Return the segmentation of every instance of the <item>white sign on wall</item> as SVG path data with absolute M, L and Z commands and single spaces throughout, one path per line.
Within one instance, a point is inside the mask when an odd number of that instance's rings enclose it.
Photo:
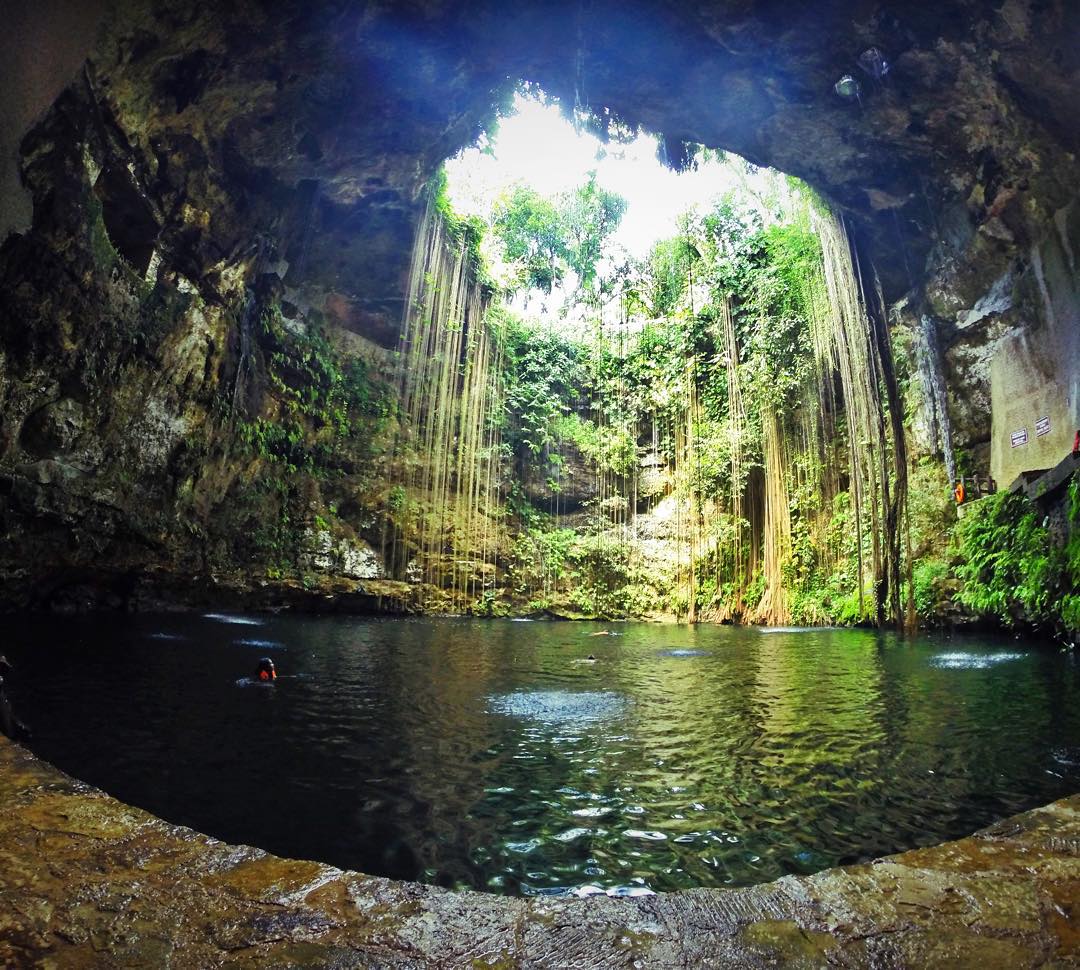
M 1036 435 L 1037 437 L 1045 435 L 1049 433 L 1051 429 L 1051 424 L 1049 416 L 1045 417 L 1042 417 L 1037 420 L 1035 426 Z
M 1011 445 L 1014 448 L 1024 445 L 1028 442 L 1028 433 L 1026 428 L 1022 428 L 1022 429 L 1015 431 L 1011 434 Z

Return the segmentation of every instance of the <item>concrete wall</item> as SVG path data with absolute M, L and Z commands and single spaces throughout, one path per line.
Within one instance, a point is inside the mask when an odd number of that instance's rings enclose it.
M 1052 234 L 1032 251 L 1027 283 L 1036 323 L 1004 338 L 997 348 L 991 363 L 992 432 L 991 473 L 1001 487 L 1006 487 L 1022 472 L 1053 467 L 1071 451 L 1076 431 L 1080 428 L 1080 281 L 1077 261 L 1080 256 L 1080 204 L 1074 203 L 1055 217 Z M 1037 435 L 1037 422 L 1049 418 L 1050 432 Z M 1026 431 L 1027 442 L 1013 446 L 1012 434 Z

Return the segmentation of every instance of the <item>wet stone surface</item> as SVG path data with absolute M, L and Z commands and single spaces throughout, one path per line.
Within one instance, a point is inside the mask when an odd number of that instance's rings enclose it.
M 696 890 L 639 898 L 511 899 L 363 876 L 312 862 L 281 859 L 251 847 L 232 846 L 155 818 L 78 782 L 0 736 L 0 966 L 99 967 L 372 967 L 795 967 L 1080 966 L 1080 795 L 1009 819 L 971 837 L 855 866 L 738 890 Z

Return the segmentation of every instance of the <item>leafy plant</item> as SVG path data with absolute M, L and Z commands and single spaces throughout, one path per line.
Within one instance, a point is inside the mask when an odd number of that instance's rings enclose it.
M 1066 571 L 1066 554 L 1053 544 L 1036 507 L 1024 495 L 1002 492 L 974 504 L 957 526 L 956 537 L 962 562 L 955 571 L 963 584 L 958 594 L 958 601 L 980 615 L 990 615 L 1009 627 L 1023 620 L 1036 625 L 1053 625 L 1060 615 L 1062 584 Z

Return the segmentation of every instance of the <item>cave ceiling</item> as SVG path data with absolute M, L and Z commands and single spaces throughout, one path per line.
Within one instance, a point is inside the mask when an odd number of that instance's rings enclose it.
M 47 121 L 24 142 L 24 179 L 35 194 L 37 220 L 59 217 L 43 204 L 60 140 L 84 146 L 98 168 L 127 173 L 159 225 L 162 260 L 210 289 L 223 266 L 245 259 L 345 325 L 391 345 L 405 288 L 411 244 L 425 184 L 442 160 L 474 141 L 519 79 L 533 81 L 562 100 L 661 134 L 674 155 L 682 142 L 722 148 L 803 178 L 846 213 L 891 300 L 947 271 L 953 288 L 977 298 L 991 277 L 1036 241 L 1052 214 L 1075 194 L 1080 121 L 1080 6 L 1063 0 L 960 0 L 932 3 L 862 1 L 795 4 L 773 0 L 538 3 L 459 2 L 202 4 L 143 0 L 119 5 L 107 17 L 88 62 Z M 890 69 L 880 81 L 859 67 L 858 56 L 870 46 L 882 50 Z M 832 88 L 844 73 L 860 80 L 861 99 L 845 102 Z

